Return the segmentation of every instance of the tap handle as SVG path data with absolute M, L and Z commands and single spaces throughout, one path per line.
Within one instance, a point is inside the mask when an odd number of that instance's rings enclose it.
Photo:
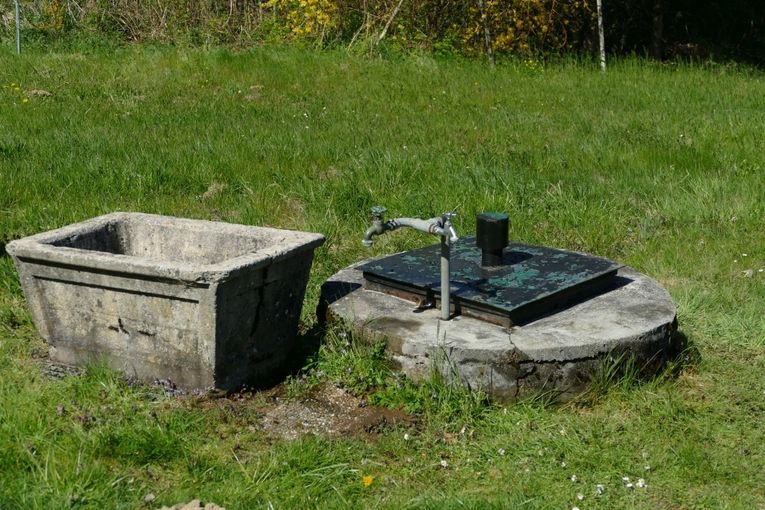
M 447 221 L 451 222 L 452 219 L 457 216 L 457 213 L 453 211 L 447 211 L 449 212 L 444 212 L 442 215 L 442 221 L 446 222 Z
M 386 207 L 377 205 L 379 206 L 374 206 L 371 208 L 371 212 L 374 219 L 379 219 L 381 220 L 386 212 L 387 212 L 387 208 Z

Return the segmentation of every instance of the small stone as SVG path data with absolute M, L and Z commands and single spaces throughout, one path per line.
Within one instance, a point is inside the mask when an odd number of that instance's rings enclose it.
M 32 90 L 26 91 L 25 94 L 28 97 L 47 97 L 52 96 L 52 93 L 48 91 L 40 89 L 34 89 Z
M 562 463 L 561 461 L 561 466 L 562 468 L 566 468 L 567 466 L 567 464 L 564 460 Z
M 651 470 L 651 466 L 649 465 L 645 465 L 644 468 L 645 471 L 649 471 Z
M 630 478 L 626 476 L 624 476 L 623 478 L 622 476 L 622 481 L 626 483 L 630 481 Z
M 577 475 L 573 474 L 570 478 L 571 482 L 577 482 L 578 480 L 578 479 Z
M 226 189 L 228 185 L 226 183 L 216 182 L 215 181 L 210 184 L 205 192 L 201 194 L 199 198 L 204 199 L 210 199 L 214 197 L 219 194 Z
M 595 491 L 597 496 L 601 496 L 605 491 L 605 489 L 604 485 L 600 484 L 598 484 L 596 485 L 596 489 Z
M 580 493 L 576 493 L 578 494 L 576 496 L 578 500 L 582 501 L 584 498 L 584 494 Z
M 444 468 L 444 469 L 449 467 L 449 466 L 448 462 L 444 459 L 442 459 L 439 464 L 440 466 L 440 467 Z
M 499 448 L 497 453 L 501 456 L 504 456 L 506 452 L 504 448 Z
M 627 483 L 625 488 L 632 489 L 634 488 L 634 484 L 632 483 Z
M 143 500 L 145 503 L 149 503 L 155 500 L 156 498 L 156 497 L 153 493 L 149 493 L 144 496 Z
M 642 478 L 641 478 L 636 482 L 636 486 L 639 488 L 643 488 L 647 487 L 647 485 L 644 479 Z
M 405 441 L 409 441 L 410 439 L 410 435 L 407 433 L 405 433 L 403 437 L 403 438 Z

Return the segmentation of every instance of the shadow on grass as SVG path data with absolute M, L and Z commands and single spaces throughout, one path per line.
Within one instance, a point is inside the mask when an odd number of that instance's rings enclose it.
M 604 357 L 591 381 L 588 389 L 578 397 L 572 400 L 573 404 L 590 405 L 605 397 L 612 389 L 633 390 L 650 384 L 660 384 L 675 380 L 685 371 L 699 363 L 701 359 L 700 352 L 692 340 L 683 331 L 675 330 L 662 350 L 649 357 L 643 357 L 626 351 L 619 353 L 614 352 Z

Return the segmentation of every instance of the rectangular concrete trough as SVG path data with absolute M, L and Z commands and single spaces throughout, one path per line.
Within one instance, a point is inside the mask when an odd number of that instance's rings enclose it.
M 272 376 L 285 362 L 295 344 L 300 313 L 315 248 L 325 241 L 319 234 L 135 213 L 114 213 L 8 243 L 7 251 L 14 259 L 31 313 L 39 332 L 50 343 L 52 360 L 68 364 L 80 364 L 93 359 L 105 359 L 114 368 L 144 380 L 169 379 L 181 387 L 233 389 L 246 385 L 255 385 Z

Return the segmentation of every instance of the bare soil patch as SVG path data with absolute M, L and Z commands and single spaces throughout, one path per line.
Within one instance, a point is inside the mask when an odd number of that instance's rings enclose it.
M 373 436 L 385 429 L 400 425 L 406 426 L 415 424 L 413 417 L 402 411 L 367 405 L 366 401 L 331 383 L 323 383 L 309 392 L 306 396 L 294 399 L 287 399 L 274 395 L 273 404 L 263 407 L 259 411 L 262 417 L 260 425 L 264 431 L 279 438 L 292 440 L 307 434 L 332 437 L 361 434 Z

